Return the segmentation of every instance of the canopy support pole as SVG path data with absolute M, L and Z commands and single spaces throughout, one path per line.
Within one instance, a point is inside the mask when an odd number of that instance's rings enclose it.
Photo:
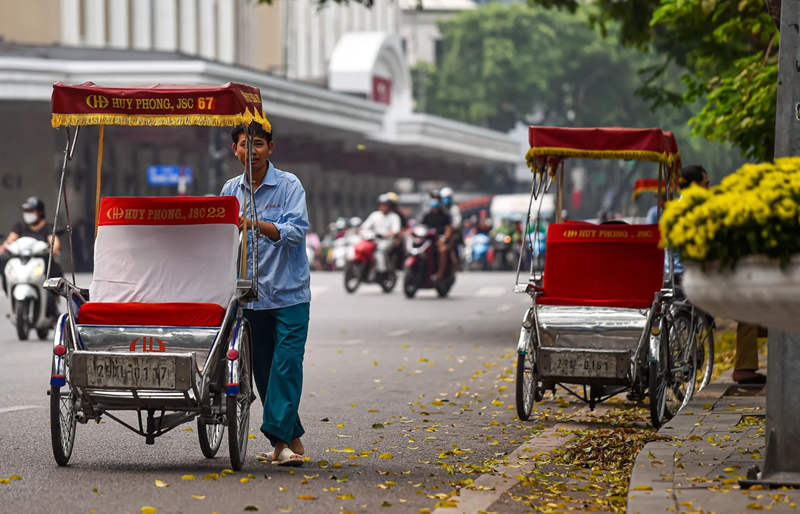
M 101 194 L 101 174 L 103 154 L 104 138 L 104 125 L 99 125 L 99 135 L 98 152 L 97 167 L 96 190 L 96 200 L 95 223 L 95 238 L 96 240 L 99 224 L 99 214 Z
M 558 179 L 557 200 L 556 215 L 556 219 L 557 223 L 563 223 L 563 218 L 562 214 L 563 210 L 563 198 L 564 176 L 564 159 L 561 159 L 560 165 L 557 170 Z
M 65 180 L 65 176 L 68 162 L 72 160 L 80 126 L 76 126 L 74 137 L 70 138 L 70 129 L 66 126 L 66 146 L 64 152 L 64 157 L 60 179 L 57 201 L 53 226 L 52 241 L 54 242 L 57 234 L 58 221 L 62 196 L 64 200 L 66 208 L 67 224 L 67 230 L 69 235 L 70 257 L 73 285 L 77 286 L 75 276 L 75 270 L 71 222 L 69 214 L 66 191 L 64 186 Z M 54 243 L 50 246 L 48 260 L 46 279 L 50 279 L 54 249 Z

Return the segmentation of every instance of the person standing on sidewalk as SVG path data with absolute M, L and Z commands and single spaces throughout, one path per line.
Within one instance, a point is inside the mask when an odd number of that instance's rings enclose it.
M 766 376 L 757 372 L 759 366 L 757 341 L 760 333 L 767 332 L 756 325 L 737 321 L 736 346 L 736 351 L 734 368 L 732 380 L 740 384 L 766 384 Z M 706 171 L 700 166 L 689 166 L 682 169 L 681 173 L 686 183 L 686 187 L 692 184 L 697 184 L 701 187 L 708 189 L 709 185 L 709 179 Z
M 262 432 L 274 447 L 272 454 L 261 453 L 258 458 L 283 466 L 299 466 L 303 464 L 304 448 L 301 441 L 304 431 L 298 413 L 303 381 L 303 359 L 309 324 L 310 290 L 310 272 L 305 247 L 305 239 L 309 226 L 305 192 L 297 177 L 274 167 L 268 159 L 273 149 L 272 132 L 266 132 L 259 124 L 251 124 L 254 137 L 252 156 L 252 175 L 255 187 L 254 195 L 258 229 L 260 233 L 258 249 L 258 300 L 244 307 L 244 316 L 250 324 L 253 350 L 253 371 L 257 389 L 263 404 Z M 236 196 L 241 207 L 240 228 L 247 229 L 256 226 L 244 211 L 245 196 L 249 197 L 250 187 L 246 172 L 226 182 L 222 189 L 221 196 Z M 234 154 L 247 167 L 247 140 L 244 127 L 237 127 L 231 132 Z M 252 277 L 251 257 L 248 257 L 248 277 Z M 248 245 L 248 253 L 252 256 L 252 246 Z

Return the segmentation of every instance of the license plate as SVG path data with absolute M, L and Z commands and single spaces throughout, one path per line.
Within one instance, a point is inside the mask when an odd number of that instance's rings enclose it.
M 550 354 L 550 374 L 554 376 L 583 377 L 617 377 L 617 356 L 613 354 L 585 353 L 584 354 L 568 353 Z
M 86 375 L 88 387 L 112 387 L 146 389 L 176 389 L 176 364 L 174 358 L 153 356 L 112 356 L 88 355 L 86 359 Z

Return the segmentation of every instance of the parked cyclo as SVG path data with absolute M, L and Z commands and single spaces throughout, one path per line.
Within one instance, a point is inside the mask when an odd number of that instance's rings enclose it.
M 99 125 L 94 273 L 88 290 L 76 286 L 73 263 L 72 281 L 62 277 L 48 277 L 44 285 L 66 299 L 67 309 L 57 320 L 49 391 L 53 453 L 58 465 L 67 465 L 72 454 L 77 424 L 108 417 L 145 438 L 146 445 L 184 423 L 196 421 L 202 454 L 214 458 L 223 441 L 226 427 L 231 466 L 238 471 L 245 461 L 249 432 L 250 405 L 253 401 L 251 331 L 243 315 L 243 305 L 258 298 L 257 282 L 259 235 L 254 229 L 239 234 L 240 215 L 255 219 L 252 182 L 242 207 L 234 197 L 100 197 L 104 125 L 155 126 L 205 125 L 249 127 L 258 122 L 268 131 L 272 130 L 262 111 L 259 89 L 232 83 L 219 87 L 168 85 L 105 88 L 89 83 L 78 85 L 55 84 L 52 98 L 53 128 L 65 127 L 66 141 L 54 226 L 57 226 L 63 199 L 70 242 L 72 233 L 65 184 L 67 164 L 71 161 L 81 125 Z M 123 419 L 121 412 L 135 413 L 135 422 Z M 254 142 L 251 131 L 245 130 L 250 150 Z
M 562 220 L 565 158 L 636 160 L 658 164 L 658 193 L 676 198 L 681 159 L 672 133 L 654 129 L 530 127 L 527 161 L 534 175 L 529 210 L 555 185 L 556 191 L 556 223 L 548 225 L 543 276 L 539 277 L 532 272 L 527 282 L 520 284 L 518 267 L 516 292 L 530 294 L 534 304 L 524 314 L 518 347 L 516 402 L 519 418 L 528 420 L 535 402 L 542 400 L 544 393 L 559 386 L 594 408 L 596 404 L 627 391 L 631 401 L 649 399 L 651 421 L 656 428 L 673 415 L 710 379 L 713 363 L 713 341 L 709 317 L 689 304 L 676 282 L 672 252 L 659 249 L 660 234 L 657 224 L 628 224 L 620 219 L 600 224 Z M 523 241 L 523 245 L 537 244 L 538 231 L 533 231 L 533 241 Z

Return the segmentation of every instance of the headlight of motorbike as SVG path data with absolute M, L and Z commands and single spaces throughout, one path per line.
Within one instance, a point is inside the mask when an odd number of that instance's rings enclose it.
M 506 235 L 504 239 L 505 243 L 511 243 L 512 239 L 511 236 L 507 235 Z
M 36 277 L 40 276 L 43 274 L 44 270 L 42 266 L 35 266 L 33 269 L 33 276 Z

